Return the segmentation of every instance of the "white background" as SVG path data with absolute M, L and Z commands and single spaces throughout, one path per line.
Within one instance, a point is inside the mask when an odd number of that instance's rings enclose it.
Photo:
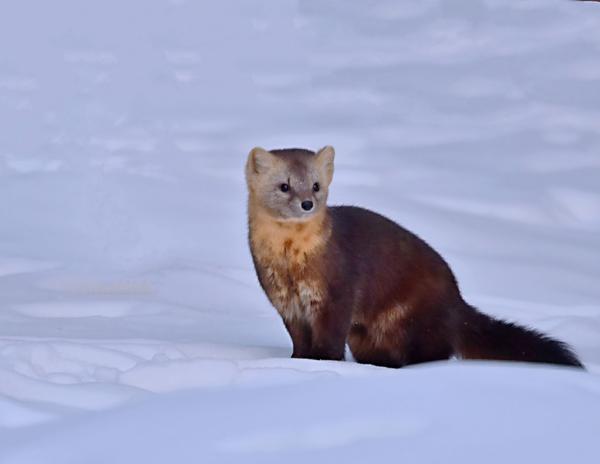
M 578 462 L 600 462 L 594 442 L 600 423 L 600 5 L 554 0 L 496 0 L 395 2 L 297 1 L 204 2 L 153 0 L 82 2 L 61 0 L 50 2 L 21 1 L 5 5 L 0 13 L 0 462 L 305 462 L 376 459 L 411 462 L 503 462 L 530 457 L 562 463 L 576 452 Z M 587 366 L 588 374 L 553 368 L 451 362 L 394 371 L 355 364 L 290 360 L 289 337 L 256 282 L 246 242 L 244 161 L 252 146 L 317 148 L 334 144 L 337 153 L 331 203 L 360 205 L 382 212 L 424 238 L 451 263 L 467 301 L 488 313 L 541 329 L 572 344 Z

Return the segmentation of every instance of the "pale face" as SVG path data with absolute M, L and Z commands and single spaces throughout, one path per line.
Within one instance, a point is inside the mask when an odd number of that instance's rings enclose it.
M 252 198 L 271 215 L 278 220 L 295 221 L 307 221 L 326 207 L 328 190 L 332 178 L 334 150 L 330 147 L 326 147 L 315 154 L 307 150 L 275 150 L 271 152 L 258 148 L 253 149 L 249 155 L 246 170 L 248 186 Z

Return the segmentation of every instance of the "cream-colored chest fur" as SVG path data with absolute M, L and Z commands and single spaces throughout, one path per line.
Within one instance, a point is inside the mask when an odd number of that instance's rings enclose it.
M 287 319 L 301 318 L 311 319 L 318 310 L 325 297 L 322 273 L 322 251 L 328 235 L 328 230 L 322 217 L 318 217 L 309 222 L 301 223 L 276 222 L 268 217 L 258 214 L 250 217 L 250 245 L 267 295 L 280 314 Z

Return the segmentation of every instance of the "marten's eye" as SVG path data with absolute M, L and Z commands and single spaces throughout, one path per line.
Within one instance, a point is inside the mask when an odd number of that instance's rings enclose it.
M 318 182 L 317 182 L 313 184 L 313 190 L 314 192 L 318 192 L 320 190 L 320 186 Z
M 283 192 L 288 192 L 289 190 L 289 185 L 286 183 L 282 183 L 280 186 L 280 190 Z

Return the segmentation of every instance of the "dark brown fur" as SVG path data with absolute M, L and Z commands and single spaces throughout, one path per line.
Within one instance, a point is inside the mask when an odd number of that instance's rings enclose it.
M 360 207 L 327 207 L 323 213 L 308 223 L 278 223 L 276 230 L 281 231 L 281 239 L 273 238 L 274 233 L 264 233 L 264 239 L 259 238 L 251 209 L 250 240 L 251 250 L 261 286 L 280 313 L 293 342 L 293 357 L 342 360 L 346 342 L 357 362 L 392 367 L 445 359 L 454 356 L 471 359 L 491 359 L 551 363 L 582 367 L 581 363 L 565 344 L 532 330 L 494 319 L 477 311 L 463 300 L 453 273 L 443 258 L 420 238 L 383 216 Z M 302 243 L 308 239 L 315 245 L 303 248 Z M 313 290 L 305 291 L 307 285 Z

